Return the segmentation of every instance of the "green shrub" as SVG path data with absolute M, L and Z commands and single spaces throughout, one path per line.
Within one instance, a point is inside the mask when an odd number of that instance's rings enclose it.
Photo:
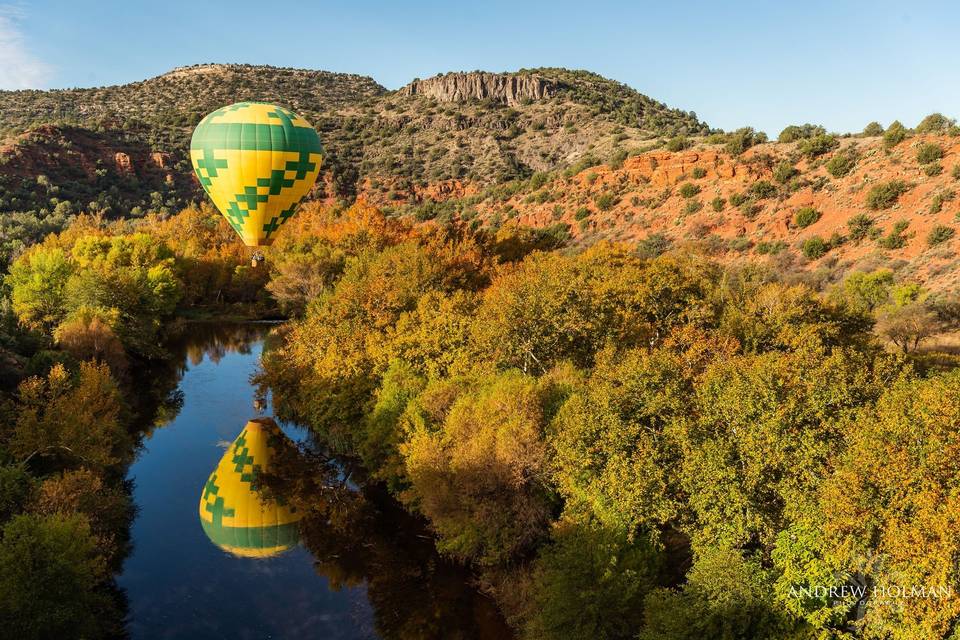
M 731 205 L 735 207 L 739 207 L 748 199 L 747 195 L 740 193 L 734 193 L 729 196 L 729 201 Z
M 710 201 L 710 204 L 713 210 L 718 213 L 723 211 L 727 202 L 724 198 L 717 196 Z
M 824 127 L 807 123 L 803 125 L 789 125 L 782 130 L 778 137 L 778 141 L 782 143 L 788 143 L 803 139 L 808 139 L 819 135 L 823 135 L 827 132 Z
M 936 225 L 929 233 L 927 237 L 927 242 L 929 246 L 934 246 L 947 241 L 954 237 L 955 233 L 955 229 L 945 225 Z
M 762 206 L 757 203 L 752 199 L 748 199 L 740 205 L 739 210 L 744 217 L 751 220 L 757 216 L 762 209 Z
M 698 200 L 688 200 L 685 205 L 684 209 L 684 213 L 689 215 L 697 212 L 702 208 L 703 204 Z
M 942 165 L 938 162 L 934 162 L 926 165 L 923 168 L 924 174 L 930 177 L 934 177 L 939 175 L 942 173 L 943 169 Z
M 875 121 L 868 124 L 863 130 L 862 135 L 869 137 L 874 137 L 879 136 L 884 134 L 884 128 L 877 122 Z
M 847 224 L 849 232 L 849 236 L 852 240 L 859 241 L 869 236 L 875 228 L 873 219 L 865 214 L 857 214 L 848 219 Z
M 940 134 L 948 132 L 955 124 L 955 120 L 950 119 L 939 113 L 932 113 L 924 118 L 915 128 L 916 132 L 922 134 Z
M 878 240 L 878 245 L 885 249 L 898 249 L 905 246 L 908 238 L 904 233 L 909 225 L 909 221 L 905 220 L 901 220 L 896 223 L 888 234 Z
M 805 228 L 813 224 L 819 220 L 822 215 L 812 207 L 807 206 L 801 208 L 795 213 L 794 222 L 799 228 Z
M 701 190 L 699 186 L 692 183 L 687 182 L 682 185 L 679 189 L 680 195 L 685 198 L 691 198 L 699 194 Z
M 775 181 L 781 184 L 785 184 L 799 172 L 794 167 L 788 160 L 781 160 L 776 166 L 773 171 L 773 177 Z
M 893 121 L 883 135 L 883 142 L 886 149 L 891 149 L 904 140 L 907 136 L 907 129 L 898 121 Z
M 590 210 L 586 207 L 581 207 L 576 210 L 574 215 L 574 219 L 578 221 L 588 218 L 591 214 Z
M 640 256 L 644 258 L 654 258 L 668 251 L 672 246 L 672 241 L 662 233 L 658 232 L 650 235 L 646 238 L 639 241 L 637 251 Z
M 688 139 L 682 136 L 677 136 L 670 139 L 667 143 L 666 147 L 668 151 L 677 152 L 690 148 L 691 144 Z
M 755 131 L 749 127 L 744 127 L 733 132 L 727 135 L 727 141 L 724 148 L 726 152 L 735 155 L 740 155 L 755 144 L 759 144 L 766 141 L 766 135 Z
M 909 190 L 909 186 L 902 180 L 897 179 L 878 184 L 872 187 L 869 191 L 866 198 L 866 202 L 869 208 L 875 210 L 887 209 L 894 205 L 902 194 Z
M 827 153 L 839 146 L 839 142 L 835 136 L 827 134 L 820 134 L 808 139 L 803 140 L 798 146 L 798 150 L 805 156 L 812 159 Z
M 611 193 L 605 193 L 600 195 L 595 199 L 595 203 L 598 209 L 602 211 L 607 211 L 613 208 L 617 201 L 617 199 L 615 195 Z
M 830 247 L 828 243 L 819 236 L 814 236 L 804 241 L 801 249 L 804 256 L 810 260 L 814 260 L 819 258 L 826 254 Z
M 941 159 L 944 154 L 942 147 L 940 145 L 933 143 L 923 143 L 918 147 L 917 154 L 917 161 L 921 164 L 927 164 Z
M 692 171 L 692 177 L 695 179 L 701 179 L 706 176 L 707 172 L 705 168 L 701 167 L 695 167 Z
M 788 245 L 782 241 L 771 242 L 761 241 L 756 246 L 756 252 L 761 255 L 776 255 L 782 252 Z
M 765 180 L 759 180 L 750 186 L 748 192 L 757 199 L 764 199 L 776 195 L 778 189 L 772 184 Z
M 936 214 L 942 212 L 943 204 L 954 199 L 956 194 L 953 190 L 947 190 L 935 194 L 931 201 L 931 205 L 929 211 L 930 214 Z
M 609 162 L 609 166 L 613 169 L 620 169 L 623 165 L 629 154 L 626 149 L 618 149 L 613 153 Z
M 825 165 L 828 172 L 835 178 L 841 178 L 849 174 L 853 169 L 857 161 L 857 153 L 854 148 L 850 147 L 840 151 L 833 156 Z
M 951 173 L 951 177 L 955 180 L 960 180 L 960 165 L 956 165 L 952 168 Z

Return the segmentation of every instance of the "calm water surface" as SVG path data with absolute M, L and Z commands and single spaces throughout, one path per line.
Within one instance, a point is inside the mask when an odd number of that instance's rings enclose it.
M 380 637 L 374 629 L 374 614 L 364 583 L 332 589 L 327 577 L 315 571 L 312 554 L 300 545 L 278 556 L 265 559 L 236 558 L 212 544 L 201 528 L 197 510 L 201 491 L 209 475 L 248 419 L 258 414 L 254 408 L 255 389 L 249 380 L 257 365 L 268 325 L 211 331 L 202 327 L 191 331 L 175 355 L 183 360 L 179 390 L 182 394 L 182 408 L 172 421 L 156 428 L 144 440 L 144 449 L 128 472 L 135 485 L 133 498 L 140 511 L 132 528 L 133 550 L 118 581 L 129 599 L 129 630 L 133 638 L 306 638 L 355 639 Z M 306 438 L 305 431 L 290 425 L 281 426 L 294 441 Z

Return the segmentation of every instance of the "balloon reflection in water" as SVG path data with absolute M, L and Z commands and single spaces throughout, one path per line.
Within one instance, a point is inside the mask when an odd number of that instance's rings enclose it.
M 282 500 L 262 493 L 257 481 L 260 473 L 269 472 L 279 448 L 292 445 L 272 418 L 257 418 L 248 421 L 241 433 L 230 446 L 204 486 L 199 503 L 199 516 L 204 531 L 213 543 L 228 552 L 241 557 L 264 558 L 274 556 L 295 546 L 299 540 L 298 528 L 302 513 Z

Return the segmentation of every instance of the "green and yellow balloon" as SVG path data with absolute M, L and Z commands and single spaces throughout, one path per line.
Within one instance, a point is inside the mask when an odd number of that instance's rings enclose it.
M 240 102 L 214 111 L 201 120 L 193 133 L 190 151 L 192 165 L 203 188 L 247 246 L 257 247 L 270 245 L 280 227 L 293 216 L 300 201 L 311 189 L 319 174 L 323 151 L 319 137 L 313 127 L 304 119 L 286 108 L 272 104 L 253 102 Z

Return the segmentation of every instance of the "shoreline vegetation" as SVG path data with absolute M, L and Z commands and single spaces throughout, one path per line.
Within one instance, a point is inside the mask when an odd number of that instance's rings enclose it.
M 127 552 L 134 509 L 124 477 L 142 431 L 176 416 L 176 373 L 161 345 L 167 333 L 191 319 L 289 318 L 273 334 L 257 382 L 273 393 L 277 416 L 307 425 L 330 454 L 352 460 L 361 484 L 382 491 L 428 525 L 440 554 L 470 568 L 520 638 L 947 638 L 960 611 L 956 597 L 867 604 L 827 596 L 848 584 L 958 586 L 955 538 L 960 380 L 955 355 L 922 351 L 931 336 L 957 327 L 958 303 L 884 271 L 856 272 L 821 291 L 800 272 L 777 272 L 752 264 L 720 264 L 691 247 L 661 248 L 604 242 L 573 252 L 542 231 L 507 224 L 494 232 L 451 223 L 415 225 L 361 202 L 345 209 L 308 203 L 268 250 L 266 265 L 251 269 L 245 249 L 216 212 L 206 207 L 116 223 L 85 217 L 23 252 L 8 268 L 0 310 L 0 624 L 21 638 L 121 636 L 125 603 L 111 580 Z M 307 468 L 292 499 L 308 503 L 325 480 Z

